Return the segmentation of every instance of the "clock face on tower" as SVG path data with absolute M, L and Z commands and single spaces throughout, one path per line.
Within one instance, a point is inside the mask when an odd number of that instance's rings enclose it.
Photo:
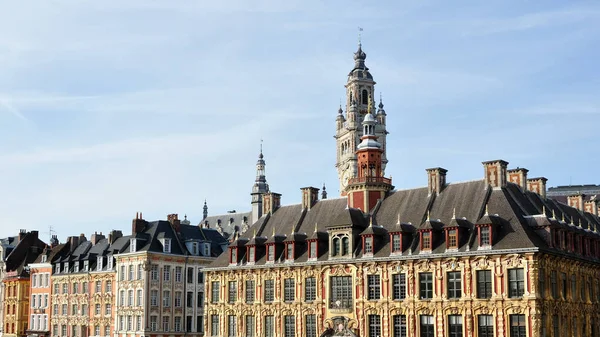
M 341 180 L 342 187 L 345 188 L 347 187 L 349 179 L 350 179 L 350 174 L 349 170 L 345 170 L 342 175 Z

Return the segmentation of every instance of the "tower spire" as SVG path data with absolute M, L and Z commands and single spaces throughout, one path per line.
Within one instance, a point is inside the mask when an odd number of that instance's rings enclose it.
M 258 158 L 256 165 L 256 177 L 255 182 L 252 188 L 251 196 L 252 212 L 252 223 L 258 220 L 262 215 L 262 200 L 263 194 L 269 192 L 269 186 L 266 179 L 265 167 L 266 165 L 264 158 L 263 151 L 263 141 L 261 138 L 260 143 L 260 150 Z
M 203 220 L 207 218 L 208 216 L 208 208 L 206 199 L 204 200 L 203 211 Z

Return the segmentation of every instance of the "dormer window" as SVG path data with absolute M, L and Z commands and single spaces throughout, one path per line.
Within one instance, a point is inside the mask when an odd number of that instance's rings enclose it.
M 46 263 L 47 261 L 47 256 L 45 255 L 43 255 L 41 259 L 41 263 Z
M 391 249 L 392 253 L 401 253 L 402 251 L 402 238 L 400 233 L 392 233 L 390 242 L 391 240 L 392 245 Z
M 231 248 L 230 249 L 230 264 L 237 264 L 237 247 L 233 247 Z
M 79 261 L 75 261 L 74 264 L 74 272 L 79 272 Z
M 318 256 L 318 243 L 315 239 L 314 241 L 309 241 L 309 259 L 316 259 Z
M 447 249 L 457 249 L 458 247 L 458 229 L 454 228 L 447 230 Z
M 491 247 L 491 241 L 492 243 L 491 234 L 491 228 L 489 225 L 479 226 L 479 246 L 484 248 L 488 248 Z
M 286 260 L 290 260 L 289 261 L 294 259 L 294 243 L 292 242 L 288 242 L 286 245 Z
M 137 250 L 136 244 L 137 240 L 135 238 L 131 238 L 130 241 L 130 252 L 136 252 Z
M 101 271 L 103 267 L 103 258 L 102 256 L 98 256 L 97 259 L 97 271 Z
M 268 245 L 267 246 L 267 262 L 274 262 L 275 258 L 275 246 L 274 244 L 270 244 Z
M 350 254 L 350 239 L 347 233 L 342 234 L 337 234 L 332 237 L 332 241 L 331 248 L 332 246 L 331 255 L 333 257 L 344 257 Z
M 431 231 L 427 230 L 428 231 L 423 231 L 421 234 L 421 251 L 431 251 L 431 247 L 432 235 Z
M 373 253 L 373 236 L 369 235 L 370 236 L 365 236 L 364 239 L 363 243 L 364 245 L 364 254 L 367 255 L 367 254 L 372 255 Z
M 64 273 L 68 272 L 69 267 L 68 262 L 64 262 L 63 265 L 63 272 L 66 272 Z
M 192 242 L 190 246 L 191 248 L 191 254 L 193 255 L 197 255 L 199 254 L 198 243 L 196 242 Z
M 172 252 L 171 251 L 171 239 L 168 238 L 164 238 L 162 243 L 163 245 L 163 252 L 168 253 Z
M 88 271 L 89 263 L 89 261 L 85 260 L 87 261 L 84 261 L 83 271 Z
M 255 261 L 255 253 L 256 247 L 254 246 L 249 246 L 248 249 L 248 263 L 254 263 Z
M 204 242 L 203 255 L 208 257 L 211 256 L 211 250 L 210 243 L 205 243 Z
M 112 256 L 108 256 L 107 261 L 107 268 L 108 270 L 112 270 L 113 268 L 113 258 Z
M 55 267 L 55 273 L 60 273 L 60 264 L 56 264 Z

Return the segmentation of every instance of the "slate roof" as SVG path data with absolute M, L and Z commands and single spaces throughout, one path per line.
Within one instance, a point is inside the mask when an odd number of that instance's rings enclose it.
M 277 237 L 283 237 L 283 241 L 287 241 L 293 231 L 307 235 L 308 239 L 316 237 L 315 232 L 322 234 L 341 226 L 351 227 L 355 236 L 352 259 L 367 259 L 416 258 L 423 256 L 464 253 L 475 254 L 495 253 L 507 250 L 551 250 L 549 243 L 536 231 L 539 221 L 557 224 L 561 222 L 551 218 L 553 213 L 560 221 L 564 214 L 565 221 L 561 225 L 588 235 L 595 235 L 600 241 L 600 234 L 594 232 L 596 227 L 600 230 L 600 217 L 583 212 L 551 199 L 544 199 L 532 192 L 524 191 L 517 185 L 509 182 L 505 188 L 493 189 L 482 179 L 465 182 L 447 184 L 439 194 L 429 194 L 426 187 L 392 192 L 374 208 L 372 216 L 374 227 L 369 231 L 369 216 L 356 209 L 347 208 L 347 198 L 319 200 L 309 211 L 298 204 L 280 207 L 272 214 L 264 216 L 249 228 L 246 234 L 240 236 L 240 243 L 251 239 L 254 231 L 268 243 L 274 242 L 273 229 Z M 491 224 L 494 228 L 494 240 L 491 248 L 482 250 L 478 246 L 476 225 Z M 401 253 L 392 255 L 389 237 L 390 232 L 404 232 L 410 239 Z M 446 250 L 444 228 L 459 226 L 460 240 L 458 250 Z M 432 253 L 420 254 L 418 231 L 433 229 Z M 364 257 L 358 236 L 362 234 L 373 234 L 377 238 L 374 254 Z M 297 240 L 295 263 L 308 262 L 307 244 Z M 229 268 L 229 254 L 225 253 L 212 263 L 210 268 Z M 320 246 L 325 248 L 316 261 L 329 261 L 328 241 L 324 240 Z M 256 255 L 254 266 L 265 265 L 265 253 Z M 282 261 L 282 248 L 275 261 Z M 240 249 L 237 256 L 246 254 L 245 249 Z M 246 263 L 243 255 L 241 264 Z
M 39 239 L 37 231 L 31 231 L 24 234 L 11 252 L 6 257 L 5 264 L 6 272 L 16 271 L 18 276 L 27 276 L 28 273 L 25 267 L 29 264 L 34 262 L 43 251 L 46 245 L 43 241 Z
M 247 229 L 251 224 L 252 216 L 252 212 L 251 212 L 221 214 L 222 215 L 209 216 L 201 221 L 197 226 L 206 227 L 217 230 L 217 232 L 226 238 L 231 240 L 235 237 L 236 233 L 245 233 Z

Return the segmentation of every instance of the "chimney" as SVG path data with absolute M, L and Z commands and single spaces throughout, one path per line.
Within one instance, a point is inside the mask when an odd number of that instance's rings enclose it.
M 585 195 L 580 193 L 579 193 L 572 195 L 568 196 L 568 205 L 581 211 L 583 211 L 584 207 L 583 202 Z
M 280 205 L 281 195 L 282 194 L 272 192 L 268 192 L 263 195 L 263 201 L 262 199 L 263 207 L 263 214 L 271 213 L 275 212 Z
M 84 233 L 81 233 L 79 237 L 79 244 L 80 244 L 87 241 L 87 240 Z
M 584 202 L 584 211 L 595 215 L 597 216 L 598 214 L 598 207 L 596 201 L 597 200 L 589 200 Z
M 488 161 L 482 163 L 484 167 L 484 175 L 486 183 L 493 188 L 501 188 L 506 186 L 507 168 L 508 162 L 501 160 L 494 160 Z
M 51 235 L 51 246 L 52 248 L 56 247 L 59 243 L 59 241 L 56 234 L 52 234 L 54 235 Z
M 96 245 L 99 241 L 105 238 L 105 236 L 101 234 L 103 233 L 98 234 L 97 232 L 93 232 L 95 233 L 91 235 L 90 243 L 91 241 L 92 245 Z
M 180 225 L 181 221 L 178 218 L 178 214 L 169 214 L 168 216 L 167 214 L 167 219 L 170 223 L 175 232 L 178 233 L 180 232 Z
M 508 181 L 517 185 L 520 186 L 524 193 L 527 189 L 527 176 L 528 170 L 524 168 L 519 168 L 517 167 L 516 169 L 512 169 L 507 171 L 508 172 L 508 176 L 507 177 Z
M 27 234 L 27 231 L 24 229 L 20 229 L 19 232 L 18 237 L 18 241 L 21 242 Z
M 446 178 L 447 170 L 440 167 L 430 168 L 426 170 L 428 177 L 428 189 L 429 195 L 434 194 L 438 195 L 442 191 L 446 184 Z
M 108 240 L 110 244 L 113 244 L 118 238 L 122 237 L 122 231 L 118 230 L 112 230 L 108 235 Z
M 310 210 L 318 200 L 319 189 L 314 187 L 303 187 L 305 188 L 301 188 L 302 194 L 302 208 L 304 209 L 308 209 Z
M 545 199 L 546 197 L 546 186 L 547 178 L 543 177 L 539 177 L 537 178 L 533 178 L 527 179 L 527 190 L 536 193 Z
M 67 241 L 70 245 L 70 252 L 72 253 L 76 248 L 79 244 L 79 237 L 75 236 L 70 236 Z
M 142 213 L 140 212 L 136 212 L 136 217 L 132 222 L 132 235 L 142 232 L 145 228 L 147 222 L 142 218 Z

